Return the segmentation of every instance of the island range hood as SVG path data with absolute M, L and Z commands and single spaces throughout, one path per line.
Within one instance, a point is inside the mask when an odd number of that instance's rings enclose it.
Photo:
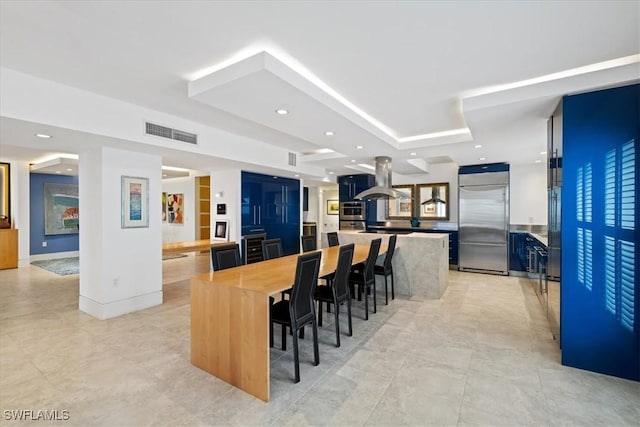
M 379 156 L 375 158 L 375 178 L 376 186 L 366 190 L 358 194 L 354 197 L 357 200 L 362 199 L 366 200 L 389 199 L 403 198 L 412 199 L 410 194 L 392 188 L 392 165 L 391 158 L 386 156 Z

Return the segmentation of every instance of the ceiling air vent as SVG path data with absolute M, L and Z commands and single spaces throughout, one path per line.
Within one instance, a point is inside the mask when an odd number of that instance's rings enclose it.
M 192 133 L 187 132 L 159 125 L 147 122 L 146 123 L 145 130 L 146 134 L 175 140 L 185 142 L 192 144 L 197 144 L 197 135 Z
M 294 153 L 289 152 L 288 155 L 288 165 L 292 166 L 296 166 L 296 154 Z

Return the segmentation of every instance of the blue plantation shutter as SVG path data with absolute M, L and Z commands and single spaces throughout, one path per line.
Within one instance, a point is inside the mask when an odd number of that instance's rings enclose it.
M 622 325 L 630 331 L 634 331 L 634 326 L 635 308 L 634 304 L 635 298 L 634 286 L 635 282 L 635 246 L 634 242 L 620 241 L 620 302 L 621 306 L 620 313 L 620 320 Z
M 635 150 L 634 139 L 622 145 L 621 162 L 621 176 L 620 209 L 620 225 L 622 229 L 634 230 L 635 224 L 635 192 L 636 188 L 635 165 Z
M 605 225 L 611 227 L 615 227 L 616 223 L 615 218 L 616 184 L 616 154 L 615 150 L 611 150 L 606 154 L 605 161 Z

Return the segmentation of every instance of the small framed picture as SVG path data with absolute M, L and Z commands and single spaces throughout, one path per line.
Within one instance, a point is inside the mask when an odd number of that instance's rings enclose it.
M 138 177 L 122 176 L 121 181 L 121 228 L 144 228 L 149 227 L 149 211 L 148 207 L 149 193 L 149 182 L 148 178 Z
M 229 236 L 229 232 L 228 221 L 226 220 L 216 220 L 218 221 L 215 221 L 213 240 L 221 240 L 228 241 Z
M 339 201 L 334 199 L 329 199 L 331 200 L 327 200 L 327 215 L 338 215 L 339 213 Z

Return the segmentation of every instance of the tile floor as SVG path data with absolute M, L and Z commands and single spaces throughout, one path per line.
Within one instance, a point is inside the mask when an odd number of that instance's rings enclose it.
M 207 255 L 164 261 L 164 305 L 102 322 L 78 311 L 78 276 L 58 276 L 33 266 L 0 272 L 0 424 L 8 426 L 5 410 L 68 410 L 69 421 L 32 422 L 36 425 L 118 426 L 305 425 L 369 426 L 436 425 L 516 426 L 521 425 L 640 426 L 640 387 L 637 383 L 560 366 L 558 349 L 539 304 L 526 279 L 450 272 L 448 290 L 440 301 L 396 299 L 364 323 L 362 307 L 356 302 L 353 337 L 342 336 L 342 346 L 336 349 L 332 317 L 327 315 L 320 333 L 320 366 L 312 366 L 311 339 L 301 341 L 301 383 L 293 384 L 292 351 L 271 350 L 272 401 L 267 405 L 189 364 L 189 276 L 208 269 Z

